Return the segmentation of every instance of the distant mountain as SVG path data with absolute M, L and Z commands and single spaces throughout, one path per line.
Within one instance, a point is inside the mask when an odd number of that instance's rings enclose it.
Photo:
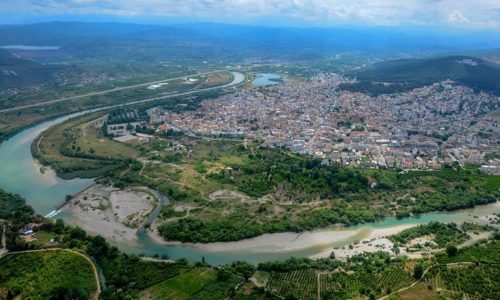
M 398 60 L 378 63 L 370 67 L 363 69 L 352 74 L 357 77 L 359 83 L 342 85 L 342 88 L 353 91 L 358 91 L 376 95 L 384 93 L 391 93 L 404 91 L 442 81 L 449 79 L 470 87 L 477 91 L 483 91 L 492 93 L 500 96 L 500 66 L 476 57 L 464 56 L 449 56 L 436 58 L 422 59 Z
M 341 52 L 359 53 L 373 55 L 391 55 L 405 53 L 429 54 L 500 47 L 500 39 L 497 33 L 472 31 L 450 32 L 442 32 L 427 30 L 384 28 L 280 28 L 256 26 L 203 23 L 168 25 L 146 25 L 115 23 L 53 22 L 47 23 L 20 25 L 0 25 L 0 45 L 48 45 L 59 46 L 69 55 L 78 59 L 111 58 L 145 61 L 171 59 L 238 59 L 252 57 L 276 59 L 304 59 L 322 57 Z

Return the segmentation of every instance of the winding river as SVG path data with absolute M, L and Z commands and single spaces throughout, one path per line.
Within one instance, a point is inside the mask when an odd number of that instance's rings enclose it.
M 138 231 L 135 241 L 124 243 L 115 243 L 121 250 L 131 253 L 143 253 L 148 255 L 165 254 L 174 259 L 184 257 L 193 261 L 199 261 L 203 256 L 210 264 L 223 264 L 238 260 L 244 260 L 254 263 L 285 258 L 293 256 L 313 256 L 330 250 L 335 246 L 340 247 L 359 240 L 366 238 L 378 230 L 389 230 L 411 225 L 427 223 L 431 221 L 454 222 L 461 222 L 471 220 L 494 213 L 500 213 L 500 203 L 498 203 L 447 213 L 443 212 L 428 214 L 419 217 L 402 219 L 390 218 L 378 222 L 348 227 L 333 227 L 300 234 L 290 233 L 267 234 L 252 239 L 235 242 L 223 243 L 214 243 L 205 245 L 167 244 L 154 239 L 144 230 Z M 43 168 L 34 160 L 31 154 L 30 146 L 39 134 L 48 128 L 69 119 L 93 111 L 89 110 L 83 112 L 75 113 L 42 123 L 18 133 L 0 145 L 0 188 L 12 193 L 16 193 L 24 197 L 38 214 L 46 215 L 51 213 L 64 199 L 67 194 L 74 194 L 92 184 L 92 179 L 82 179 L 64 180 L 57 177 L 54 171 Z M 240 73 L 234 74 L 235 80 L 229 86 L 244 81 L 244 75 Z M 56 217 L 66 218 L 64 211 Z

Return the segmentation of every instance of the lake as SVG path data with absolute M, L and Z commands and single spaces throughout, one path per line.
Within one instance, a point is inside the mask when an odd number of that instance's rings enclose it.
M 60 46 L 40 46 L 22 45 L 3 45 L 5 46 L 1 46 L 0 48 L 7 50 L 15 50 L 34 51 L 39 51 L 56 50 L 60 49 Z
M 252 82 L 253 85 L 258 86 L 275 85 L 281 83 L 282 78 L 280 75 L 268 73 L 259 73 L 261 74 L 257 74 L 257 76 Z

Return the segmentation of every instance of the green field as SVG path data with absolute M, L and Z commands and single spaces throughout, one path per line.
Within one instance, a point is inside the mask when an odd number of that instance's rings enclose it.
M 224 299 L 233 288 L 241 279 L 237 276 L 231 275 L 227 278 L 223 279 L 218 278 L 216 269 L 205 267 L 198 267 L 190 270 L 186 270 L 178 276 L 157 284 L 141 292 L 141 299 Z
M 500 280 L 499 264 L 491 265 L 481 265 L 457 265 L 440 267 L 436 272 L 436 283 L 438 284 L 438 288 L 442 288 L 447 290 L 456 292 L 458 294 L 465 294 L 472 298 L 481 299 L 498 299 L 500 296 L 500 287 L 498 284 Z
M 42 163 L 51 165 L 60 176 L 67 178 L 78 177 L 96 177 L 101 174 L 112 169 L 129 158 L 137 155 L 134 149 L 126 147 L 119 143 L 102 136 L 98 122 L 104 113 L 97 113 L 77 119 L 73 119 L 53 127 L 45 132 L 33 143 L 32 148 L 34 154 Z
M 15 254 L 11 254 L 6 256 L 0 260 L 0 287 L 8 289 L 10 294 L 14 296 L 19 295 L 24 299 L 48 299 L 60 297 L 67 295 L 73 298 L 88 299 L 96 290 L 96 283 L 92 266 L 86 259 L 77 254 L 62 250 L 49 251 Z
M 375 255 L 369 255 L 361 256 L 350 263 L 338 264 L 342 267 L 332 270 L 331 266 L 324 270 L 307 268 L 307 264 L 295 270 L 285 271 L 271 271 L 265 289 L 280 297 L 288 298 L 293 296 L 297 299 L 350 299 L 373 295 L 379 297 L 388 294 L 400 288 L 410 285 L 415 279 L 411 276 L 412 263 L 383 261 L 388 257 L 379 256 Z
M 304 270 L 299 270 L 288 272 L 274 272 L 272 273 L 266 288 L 280 296 L 289 297 L 291 294 L 299 299 L 310 300 L 317 299 L 318 285 L 318 276 L 314 270 L 308 269 Z

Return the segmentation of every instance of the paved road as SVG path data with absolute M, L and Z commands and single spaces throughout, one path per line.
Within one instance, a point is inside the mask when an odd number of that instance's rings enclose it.
M 90 96 L 100 95 L 112 92 L 129 89 L 161 83 L 177 80 L 191 76 L 207 75 L 220 72 L 228 72 L 224 70 L 218 70 L 214 71 L 194 74 L 163 80 L 144 83 L 126 86 L 120 87 L 115 88 L 102 91 L 94 92 L 76 96 L 62 98 L 28 105 L 24 105 L 11 108 L 5 109 L 0 110 L 0 114 L 1 113 L 9 112 L 29 108 L 48 105 L 61 102 L 69 101 Z M 197 90 L 202 91 L 203 90 Z

